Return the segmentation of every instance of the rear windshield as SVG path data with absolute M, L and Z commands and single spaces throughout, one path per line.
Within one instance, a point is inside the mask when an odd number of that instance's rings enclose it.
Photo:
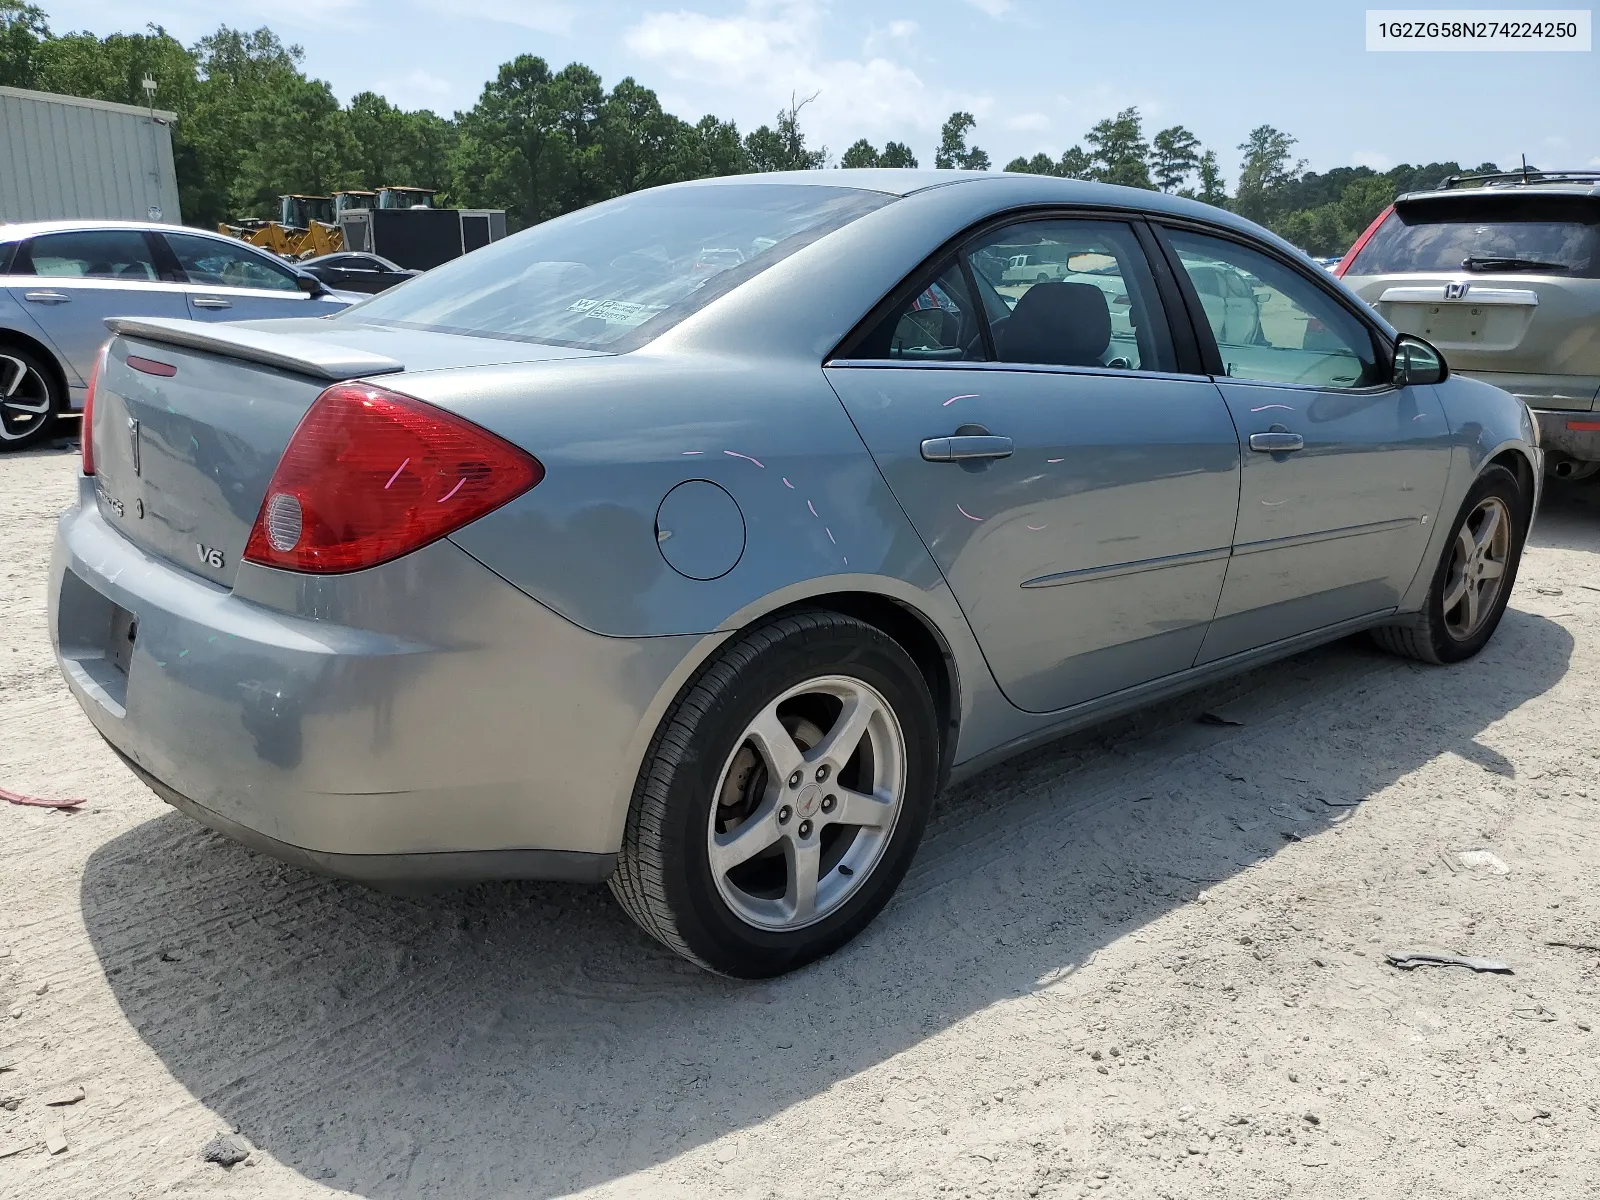
M 642 345 L 695 311 L 803 246 L 893 200 L 892 196 L 863 190 L 814 185 L 732 184 L 661 189 L 632 194 L 551 220 L 462 257 L 331 319 L 622 352 Z
M 1391 213 L 1349 265 L 1346 276 L 1433 272 L 1522 273 L 1549 273 L 1572 278 L 1600 278 L 1600 227 L 1593 220 L 1543 219 L 1554 215 L 1547 212 L 1523 216 L 1510 212 L 1489 212 L 1463 213 L 1462 219 L 1448 219 L 1439 204 L 1432 211 Z

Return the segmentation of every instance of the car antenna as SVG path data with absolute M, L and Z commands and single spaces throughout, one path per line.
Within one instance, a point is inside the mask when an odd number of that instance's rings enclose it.
M 1524 185 L 1530 182 L 1529 175 L 1529 169 L 1526 158 L 1525 152 L 1521 155 L 1522 165 L 1522 173 Z

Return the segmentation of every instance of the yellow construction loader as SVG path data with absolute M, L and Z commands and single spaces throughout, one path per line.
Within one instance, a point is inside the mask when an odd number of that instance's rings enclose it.
M 343 233 L 335 221 L 334 197 L 292 194 L 280 196 L 280 220 L 272 221 L 255 218 L 245 218 L 233 223 L 218 224 L 218 233 L 240 238 L 288 259 L 312 257 L 336 252 L 343 249 Z

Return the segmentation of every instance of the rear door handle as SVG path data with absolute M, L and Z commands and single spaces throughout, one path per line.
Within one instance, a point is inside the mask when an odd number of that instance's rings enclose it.
M 956 435 L 926 439 L 921 442 L 921 458 L 931 462 L 957 462 L 1008 458 L 1014 453 L 1014 442 L 1008 437 L 993 435 Z
M 1251 434 L 1249 438 L 1250 449 L 1257 452 L 1272 453 L 1298 451 L 1304 448 L 1304 438 L 1301 434 L 1280 430 Z
M 192 298 L 192 303 L 198 308 L 219 309 L 232 308 L 231 302 L 219 297 L 207 296 L 201 296 Z
M 70 297 L 66 294 L 54 291 L 28 291 L 24 293 L 24 299 L 30 302 L 51 305 L 70 302 Z

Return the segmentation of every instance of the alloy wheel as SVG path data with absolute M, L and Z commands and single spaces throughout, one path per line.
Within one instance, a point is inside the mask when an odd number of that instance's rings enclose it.
M 797 684 L 766 705 L 747 727 L 723 766 L 707 829 L 708 860 L 719 895 L 742 921 L 759 928 L 785 932 L 810 925 L 832 914 L 863 886 L 887 848 L 906 793 L 906 739 L 892 707 L 872 686 L 848 676 L 829 675 Z
M 1443 616 L 1448 633 L 1459 642 L 1473 637 L 1494 611 L 1505 581 L 1511 547 L 1511 517 L 1505 501 L 1492 495 L 1484 498 L 1466 518 L 1456 536 L 1446 574 L 1443 603 Z
M 51 417 L 51 398 L 48 383 L 36 369 L 20 358 L 0 353 L 0 441 L 16 442 L 34 437 Z

